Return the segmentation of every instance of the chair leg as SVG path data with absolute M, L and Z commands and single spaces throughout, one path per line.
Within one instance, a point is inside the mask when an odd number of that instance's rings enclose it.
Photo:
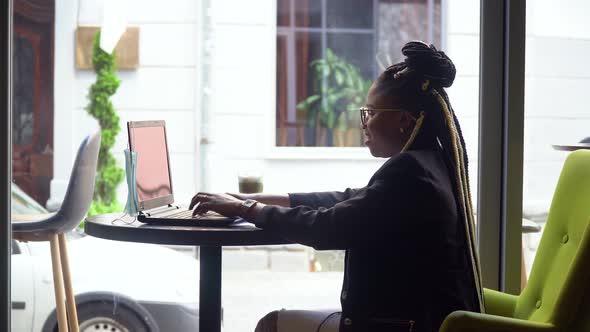
M 79 326 L 75 298 L 73 290 L 67 249 L 65 234 L 61 233 L 62 234 L 58 234 L 59 248 L 60 252 L 61 264 L 65 288 L 66 300 L 67 311 L 67 315 L 69 323 L 70 330 L 73 332 L 79 332 Z
M 59 332 L 68 332 L 68 327 L 66 310 L 65 303 L 65 296 L 64 283 L 62 273 L 61 262 L 60 258 L 58 238 L 57 234 L 55 234 L 50 236 L 50 240 L 51 254 L 53 274 L 55 295 L 56 305 L 56 310 L 58 322 Z

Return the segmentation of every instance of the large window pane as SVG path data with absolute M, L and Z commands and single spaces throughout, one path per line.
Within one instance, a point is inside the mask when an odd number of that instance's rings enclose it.
M 277 25 L 280 26 L 290 26 L 291 24 L 291 0 L 277 0 Z
M 354 67 L 362 79 L 372 81 L 381 69 L 375 58 L 380 52 L 390 56 L 387 65 L 400 60 L 400 47 L 410 39 L 422 39 L 436 44 L 451 56 L 458 68 L 455 84 L 448 91 L 463 128 L 470 153 L 472 176 L 477 164 L 477 55 L 479 12 L 476 1 L 449 0 L 443 10 L 439 1 L 391 1 L 277 0 L 277 4 L 266 1 L 254 6 L 248 1 L 225 1 L 205 0 L 175 2 L 165 6 L 149 2 L 129 6 L 128 23 L 140 29 L 139 60 L 134 67 L 115 71 L 122 83 L 111 99 L 121 128 L 111 149 L 118 167 L 122 168 L 126 140 L 125 121 L 166 119 L 175 199 L 185 204 L 196 191 L 238 192 L 238 173 L 252 169 L 263 172 L 264 191 L 277 193 L 331 190 L 365 186 L 372 173 L 382 165 L 383 159 L 370 159 L 360 140 L 358 112 L 343 113 L 350 101 L 334 105 L 329 116 L 313 114 L 299 104 L 314 95 L 325 97 L 335 86 L 336 78 L 310 65 L 315 61 L 340 61 Z M 87 0 L 46 1 L 42 0 L 15 1 L 17 11 L 28 8 L 27 3 L 39 4 L 34 11 L 15 14 L 15 49 L 13 178 L 13 213 L 42 213 L 58 208 L 66 191 L 75 152 L 83 137 L 99 128 L 99 121 L 87 113 L 89 87 L 97 80 L 94 71 L 77 66 L 75 31 L 82 26 L 96 26 L 102 19 L 103 2 Z M 258 319 L 268 312 L 279 308 L 302 309 L 338 308 L 343 254 L 338 251 L 315 251 L 300 245 L 223 248 L 223 296 L 224 332 L 252 331 Z M 149 303 L 165 304 L 190 317 L 192 323 L 167 329 L 161 325 L 159 330 L 192 331 L 196 324 L 199 271 L 195 248 L 158 246 L 101 241 L 75 231 L 68 235 L 75 288 L 83 285 L 128 297 L 149 307 Z M 32 296 L 32 284 L 49 274 L 47 244 L 13 242 L 13 264 L 13 329 L 39 330 L 53 308 L 52 284 L 40 283 L 46 288 Z M 109 302 L 105 307 L 79 311 L 82 323 L 94 318 L 93 310 L 106 317 L 121 306 L 119 302 Z M 117 186 L 117 199 L 111 208 L 120 213 L 128 193 L 123 182 Z M 347 154 L 360 152 L 367 154 L 357 160 Z M 96 271 L 117 271 L 96 278 Z M 336 158 L 325 150 L 344 151 Z M 43 301 L 43 310 L 30 301 Z M 163 324 L 167 322 L 154 314 L 154 319 Z M 294 149 L 305 153 L 290 156 Z M 276 150 L 288 151 L 277 157 Z M 125 325 L 130 332 L 139 328 Z M 108 287 L 123 285 L 118 291 Z
M 306 28 L 307 27 L 318 28 L 322 26 L 322 1 L 312 0 L 290 0 L 293 2 L 292 5 L 294 9 L 295 15 L 295 26 L 300 27 Z
M 351 64 L 359 69 L 362 76 L 368 78 L 376 76 L 375 69 L 375 55 L 374 34 L 356 33 L 327 33 L 327 45 L 336 55 L 340 55 L 343 60 Z
M 352 65 L 358 71 L 359 77 L 369 82 L 371 78 L 376 76 L 375 72 L 376 68 L 374 57 L 374 35 L 362 33 L 327 33 L 327 44 L 328 48 L 334 55 L 339 56 L 342 62 Z M 365 91 L 359 91 L 358 95 L 359 101 L 345 100 L 334 105 L 333 111 L 336 115 L 334 126 L 330 129 L 332 141 L 328 146 L 360 147 L 364 143 L 359 124 L 361 119 L 357 110 L 359 103 L 363 104 L 366 97 Z M 327 82 L 328 88 L 330 92 L 335 94 L 343 88 L 335 77 Z
M 295 68 L 296 84 L 296 102 L 299 103 L 319 89 L 322 83 L 321 74 L 311 69 L 310 63 L 316 59 L 321 58 L 322 54 L 321 34 L 317 32 L 312 33 L 302 32 L 296 32 L 296 64 Z M 288 145 L 307 146 L 314 146 L 319 143 L 319 138 L 313 128 L 317 120 L 316 114 L 307 109 L 297 109 L 296 107 L 292 110 L 295 114 L 294 118 L 297 125 L 296 130 L 292 130 L 296 138 L 295 144 Z
M 124 15 L 129 28 L 137 29 L 139 35 L 131 36 L 130 29 L 118 46 L 113 60 L 118 69 L 100 76 L 100 89 L 90 89 L 99 80 L 92 66 L 93 42 L 103 20 L 104 1 L 80 0 L 13 0 L 13 58 L 12 159 L 11 208 L 13 223 L 25 218 L 46 218 L 50 212 L 59 209 L 66 193 L 76 153 L 84 138 L 102 129 L 101 165 L 109 164 L 109 168 L 99 169 L 95 189 L 107 188 L 96 195 L 90 213 L 113 212 L 115 217 L 122 216 L 127 193 L 125 178 L 116 175 L 124 173 L 123 152 L 127 144 L 126 121 L 166 120 L 175 195 L 180 203 L 187 203 L 196 190 L 195 182 L 196 80 L 196 24 L 197 1 L 176 2 L 162 6 L 159 2 L 132 3 Z M 199 265 L 194 248 L 110 241 L 89 236 L 80 227 L 65 233 L 74 294 L 78 295 L 78 319 L 83 331 L 193 331 L 198 325 Z M 57 331 L 50 247 L 48 242 L 13 240 L 11 262 L 11 331 Z M 98 201 L 107 190 L 110 201 Z M 114 158 L 106 162 L 104 156 L 108 150 Z M 106 11 L 105 22 L 113 14 L 123 13 Z M 89 107 L 91 100 L 101 102 L 95 107 Z M 71 216 L 71 211 L 59 215 Z M 109 57 L 102 53 L 102 61 Z
M 373 19 L 373 0 L 327 0 L 327 21 L 326 23 L 329 28 L 345 28 L 368 29 L 372 29 L 374 24 Z
M 288 118 L 288 105 L 289 105 L 287 92 L 287 80 L 288 76 L 287 59 L 287 37 L 278 35 L 277 38 L 277 75 L 276 84 L 277 90 L 276 105 L 277 111 L 276 115 L 277 127 L 276 135 L 277 139 L 277 145 L 282 146 L 286 146 L 288 141 L 288 130 L 287 126 Z
M 549 209 L 563 164 L 570 152 L 554 150 L 553 145 L 573 145 L 590 136 L 590 113 L 587 108 L 585 87 L 590 83 L 590 73 L 587 60 L 590 55 L 590 36 L 587 17 L 584 13 L 590 8 L 587 2 L 571 0 L 566 2 L 534 1 L 527 3 L 526 57 L 525 84 L 525 123 L 523 203 L 523 248 L 527 277 L 529 276 L 545 226 Z M 567 222 L 557 218 L 554 222 Z

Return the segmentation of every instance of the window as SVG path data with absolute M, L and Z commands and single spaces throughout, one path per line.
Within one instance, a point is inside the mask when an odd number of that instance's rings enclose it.
M 12 122 L 8 124 L 12 135 L 12 161 L 11 214 L 14 220 L 47 213 L 52 201 L 60 204 L 66 191 L 77 150 L 84 137 L 97 131 L 99 122 L 86 111 L 90 87 L 96 80 L 96 73 L 79 65 L 91 61 L 79 51 L 92 44 L 93 33 L 87 43 L 76 38 L 77 30 L 97 27 L 103 20 L 106 1 L 97 3 L 81 0 L 13 0 L 10 7 L 12 19 L 11 49 L 12 75 Z M 198 260 L 187 250 L 182 251 L 162 246 L 108 241 L 88 236 L 78 231 L 67 232 L 71 277 L 78 301 L 78 319 L 81 331 L 94 330 L 96 326 L 105 331 L 153 331 L 155 326 L 164 331 L 193 331 L 199 322 Z M 118 136 L 103 134 L 102 142 L 113 146 L 109 148 L 115 157 L 112 161 L 119 169 L 124 167 L 123 150 L 127 143 L 126 120 L 166 119 L 169 130 L 169 144 L 178 186 L 174 186 L 179 201 L 186 202 L 189 195 L 193 193 L 194 125 L 190 120 L 195 112 L 194 103 L 195 21 L 197 1 L 187 1 L 163 6 L 158 2 L 130 4 L 126 16 L 130 28 L 138 28 L 141 34 L 138 68 L 117 70 L 115 74 L 122 82 L 111 103 L 117 115 L 107 122 L 121 127 Z M 57 331 L 49 243 L 41 241 L 11 241 L 10 276 L 4 274 L 1 279 L 10 281 L 11 312 L 10 327 L 6 328 L 3 317 L 1 331 Z M 121 211 L 127 195 L 123 179 L 111 211 Z M 99 279 L 90 271 L 97 267 L 117 273 L 105 273 Z M 156 294 L 149 290 L 156 284 L 161 286 Z M 106 85 L 113 90 L 112 78 Z M 98 171 L 100 175 L 115 173 Z M 142 257 L 149 257 L 149 261 L 142 262 Z
M 553 2 L 543 3 L 532 2 L 526 6 L 526 44 L 524 138 L 523 193 L 523 230 L 522 239 L 526 273 L 525 278 L 530 275 L 539 244 L 545 228 L 551 204 L 561 171 L 569 152 L 555 149 L 554 145 L 571 145 L 588 140 L 590 120 L 585 98 L 585 88 L 590 81 L 590 72 L 587 65 L 587 58 L 590 53 L 590 37 L 587 20 L 580 10 L 581 2 L 565 7 Z M 547 25 L 548 20 L 552 20 L 555 24 Z M 555 50 L 573 50 L 564 53 Z M 584 1 L 583 6 L 589 7 Z
M 383 60 L 382 65 L 388 65 L 400 61 L 387 56 L 400 54 L 400 49 L 407 40 L 418 39 L 440 45 L 441 37 L 441 19 L 440 0 L 405 1 L 399 0 L 323 0 L 319 1 L 301 0 L 278 0 L 277 19 L 276 146 L 341 146 L 356 147 L 362 144 L 358 107 L 362 106 L 371 83 L 381 70 L 376 59 L 378 53 Z

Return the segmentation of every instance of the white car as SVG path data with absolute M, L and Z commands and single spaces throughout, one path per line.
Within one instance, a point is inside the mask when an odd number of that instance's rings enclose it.
M 163 246 L 122 242 L 99 239 L 74 231 L 68 234 L 68 250 L 73 286 L 76 297 L 78 317 L 82 332 L 97 331 L 127 331 L 131 332 L 142 331 L 150 332 L 161 331 L 198 331 L 199 265 L 197 259 Z M 29 332 L 33 331 L 52 332 L 57 330 L 52 272 L 49 242 L 19 242 L 13 240 L 11 262 L 11 293 L 12 305 L 11 328 L 13 332 Z M 46 213 L 46 210 L 13 185 L 12 196 L 12 213 Z

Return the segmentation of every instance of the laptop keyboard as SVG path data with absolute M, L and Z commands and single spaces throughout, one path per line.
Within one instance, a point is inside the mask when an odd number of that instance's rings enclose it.
M 206 212 L 206 213 L 193 216 L 192 213 L 194 212 L 191 210 L 185 210 L 169 215 L 166 216 L 167 219 L 195 219 L 210 218 L 212 217 L 217 218 L 222 217 L 221 215 L 215 212 L 211 211 Z
M 198 216 L 193 217 L 192 214 L 193 211 L 191 210 L 185 210 L 166 216 L 166 218 L 173 219 L 196 219 Z

